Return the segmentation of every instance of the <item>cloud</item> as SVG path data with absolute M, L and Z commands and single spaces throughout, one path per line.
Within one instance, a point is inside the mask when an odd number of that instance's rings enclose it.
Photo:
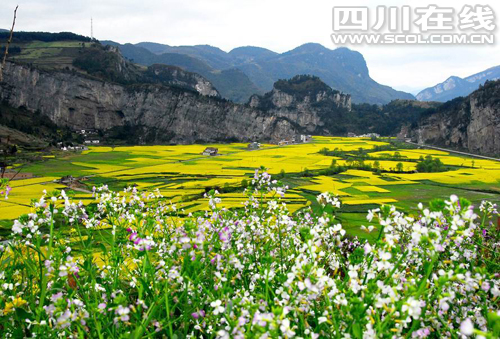
M 336 48 L 330 40 L 333 6 L 367 6 L 373 9 L 379 5 L 392 6 L 406 5 L 424 7 L 428 4 L 433 3 L 458 10 L 464 5 L 489 4 L 499 13 L 500 5 L 495 1 L 447 0 L 433 1 L 385 0 L 351 0 L 347 1 L 331 0 L 300 1 L 296 0 L 189 0 L 30 0 L 3 0 L 0 15 L 0 28 L 11 27 L 12 11 L 19 3 L 17 30 L 36 31 L 71 31 L 79 34 L 90 35 L 90 17 L 94 18 L 94 34 L 98 39 L 135 43 L 143 41 L 150 41 L 173 45 L 209 44 L 228 51 L 236 47 L 251 45 L 263 47 L 279 52 L 284 52 L 307 42 L 318 42 L 329 48 Z M 373 79 L 398 89 L 421 88 L 432 86 L 452 75 L 466 76 L 500 63 L 496 58 L 500 51 L 498 45 L 492 46 L 459 47 L 425 46 L 419 47 L 349 46 L 365 55 Z

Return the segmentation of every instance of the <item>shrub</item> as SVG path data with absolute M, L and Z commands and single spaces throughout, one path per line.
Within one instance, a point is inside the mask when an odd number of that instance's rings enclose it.
M 404 168 L 403 164 L 400 162 L 398 162 L 396 166 L 396 171 L 399 172 L 403 172 Z
M 447 169 L 439 158 L 434 158 L 430 155 L 426 155 L 425 159 L 421 156 L 418 163 L 417 162 L 416 168 L 418 172 L 425 172 L 429 173 L 434 172 L 442 172 L 447 170 Z

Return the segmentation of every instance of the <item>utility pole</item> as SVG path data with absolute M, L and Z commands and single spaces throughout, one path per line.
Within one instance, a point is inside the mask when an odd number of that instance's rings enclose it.
M 91 16 L 91 40 L 94 40 L 93 31 L 93 19 Z

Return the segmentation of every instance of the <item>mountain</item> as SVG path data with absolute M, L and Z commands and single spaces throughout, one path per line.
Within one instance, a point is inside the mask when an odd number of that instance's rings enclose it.
M 351 94 L 353 102 L 358 103 L 385 104 L 396 99 L 416 99 L 411 94 L 395 90 L 390 87 L 382 85 L 370 78 L 366 62 L 360 53 L 344 48 L 339 48 L 331 50 L 319 44 L 308 43 L 281 54 L 262 48 L 249 46 L 236 48 L 227 53 L 215 47 L 204 45 L 174 47 L 155 43 L 148 42 L 132 45 L 138 48 L 143 48 L 143 51 L 132 51 L 132 47 L 127 45 L 119 46 L 124 56 L 137 62 L 146 65 L 154 61 L 160 63 L 172 62 L 172 54 L 183 55 L 190 61 L 182 59 L 183 67 L 180 60 L 175 60 L 175 65 L 192 72 L 203 72 L 198 68 L 192 67 L 193 59 L 203 62 L 214 70 L 236 69 L 244 73 L 257 88 L 253 88 L 254 93 L 261 93 L 271 90 L 275 82 L 281 79 L 288 79 L 296 75 L 308 74 L 320 77 L 326 84 L 342 92 Z M 224 77 L 224 81 L 218 80 L 206 73 L 200 73 L 214 84 L 223 97 L 231 99 L 217 84 L 221 82 L 231 89 L 231 79 Z M 245 95 L 251 91 L 250 86 L 244 90 Z M 144 50 L 148 50 L 152 55 L 144 55 Z M 112 43 L 107 40 L 102 43 Z M 158 58 L 151 57 L 155 54 Z
M 183 46 L 172 46 L 150 42 L 143 42 L 135 44 L 136 46 L 144 48 L 155 54 L 159 55 L 167 53 L 173 53 L 185 55 L 200 59 L 204 61 L 213 68 L 218 69 L 224 69 L 234 67 L 242 63 L 258 60 L 278 55 L 279 54 L 264 48 L 250 46 L 240 47 L 234 49 L 227 53 L 218 48 L 207 45 Z
M 345 93 L 350 93 L 354 103 L 384 104 L 396 99 L 415 99 L 411 94 L 397 91 L 387 86 L 380 85 L 370 78 L 368 68 L 364 59 L 360 53 L 344 48 L 340 48 L 333 50 L 328 49 L 319 44 L 305 44 L 293 50 L 273 57 L 239 65 L 238 68 L 242 69 L 256 85 L 266 90 L 277 80 L 289 78 L 297 74 L 311 74 L 320 78 L 331 87 Z
M 169 47 L 169 46 L 151 43 L 141 43 L 136 45 L 130 44 L 120 44 L 110 41 L 101 41 L 102 44 L 114 46 L 120 49 L 121 53 L 128 59 L 133 62 L 148 66 L 155 64 L 162 64 L 178 66 L 190 72 L 198 73 L 210 81 L 217 89 L 222 97 L 240 103 L 246 102 L 250 96 L 256 93 L 263 93 L 263 91 L 253 84 L 247 76 L 242 71 L 235 68 L 229 68 L 222 70 L 214 68 L 203 59 L 186 54 L 178 53 L 164 52 L 160 54 L 156 54 L 149 50 L 140 46 L 146 46 L 154 51 L 167 51 L 162 47 Z M 199 49 L 207 50 L 203 46 Z
M 203 60 L 213 69 L 226 69 L 232 67 L 233 64 L 230 56 L 219 48 L 208 45 L 182 46 L 171 46 L 154 43 L 138 43 L 136 46 L 145 48 L 156 54 L 173 53 L 186 55 Z
M 58 142 L 73 143 L 78 144 L 83 143 L 82 136 L 67 128 L 61 128 L 45 116 L 42 115 L 37 112 L 30 112 L 22 107 L 16 108 L 10 107 L 4 103 L 0 103 L 0 144 L 8 139 L 10 143 L 22 147 L 23 149 L 38 150 L 45 150 L 51 145 L 55 146 Z
M 269 141 L 290 140 L 299 134 L 342 135 L 352 132 L 360 134 L 372 132 L 394 135 L 404 121 L 415 121 L 423 107 L 435 104 L 410 101 L 394 101 L 384 106 L 366 104 L 358 105 L 351 103 L 351 96 L 334 89 L 315 76 L 297 75 L 288 80 L 278 80 L 270 91 L 262 95 L 253 95 L 246 104 L 237 104 L 220 98 L 216 90 L 206 78 L 175 66 L 159 64 L 140 66 L 125 59 L 118 48 L 73 36 L 29 33 L 29 37 L 18 33 L 16 43 L 21 53 L 9 56 L 4 73 L 4 80 L 0 85 L 0 101 L 7 110 L 0 110 L 0 125 L 26 133 L 33 131 L 36 136 L 43 138 L 44 134 L 32 129 L 44 119 L 67 131 L 65 140 L 71 140 L 73 130 L 94 129 L 106 140 L 124 140 L 131 144 L 152 143 L 178 143 L 248 141 L 254 140 Z M 239 56 L 257 58 L 271 56 L 266 51 L 247 49 L 239 51 Z M 202 61 L 188 56 L 174 53 L 163 53 L 187 60 Z M 12 118 L 22 111 L 25 118 L 18 121 Z M 50 134 L 47 138 L 52 142 L 57 140 L 59 134 Z M 55 131 L 49 123 L 47 131 Z M 133 45 L 133 50 L 145 49 Z M 59 49 L 52 49 L 55 41 Z M 145 55 L 154 54 L 146 50 Z
M 268 59 L 274 57 L 278 55 L 278 53 L 269 50 L 261 47 L 246 46 L 244 47 L 239 47 L 234 49 L 229 52 L 229 54 L 236 64 L 242 64 L 261 60 Z
M 432 87 L 425 89 L 416 95 L 417 99 L 423 101 L 435 101 L 444 102 L 460 96 L 467 96 L 488 80 L 496 80 L 500 79 L 500 66 L 496 66 L 470 76 L 465 78 L 461 78 L 453 75 L 444 82 Z
M 148 67 L 138 66 L 123 58 L 116 47 L 104 46 L 94 42 L 82 42 L 66 44 L 62 41 L 57 41 L 61 49 L 48 54 L 43 48 L 50 48 L 53 37 L 48 37 L 49 43 L 38 41 L 33 45 L 25 39 L 25 43 L 16 42 L 23 51 L 27 45 L 38 50 L 10 57 L 4 70 L 4 80 L 0 85 L 0 102 L 9 110 L 21 110 L 33 115 L 45 117 L 57 126 L 71 130 L 94 129 L 107 138 L 126 140 L 131 143 L 181 143 L 246 141 L 257 140 L 268 141 L 289 140 L 299 133 L 331 134 L 323 120 L 339 121 L 342 115 L 348 115 L 350 110 L 350 97 L 332 89 L 318 79 L 306 76 L 292 81 L 289 87 L 282 81 L 261 101 L 270 100 L 266 108 L 238 104 L 219 98 L 210 83 L 199 75 L 191 73 L 173 66 L 154 64 Z M 26 126 L 11 124 L 13 118 L 4 115 L 3 110 L 1 116 L 7 127 L 22 131 Z M 53 58 L 66 61 L 54 65 Z M 282 104 L 283 99 L 290 104 Z M 338 124 L 331 124 L 338 129 Z
M 109 138 L 120 138 L 135 144 L 146 143 L 179 143 L 249 141 L 276 141 L 295 138 L 299 134 L 328 134 L 341 131 L 339 122 L 350 115 L 350 97 L 333 90 L 316 78 L 312 80 L 314 90 L 305 89 L 298 95 L 288 93 L 285 85 L 281 84 L 261 99 L 266 105 L 241 105 L 214 97 L 205 96 L 182 88 L 140 83 L 127 85 L 90 78 L 77 73 L 41 70 L 31 66 L 7 62 L 4 77 L 5 81 L 0 84 L 0 100 L 9 107 L 26 110 L 46 117 L 59 126 L 73 129 L 95 129 Z M 260 101 L 256 95 L 253 103 Z
M 0 33 L 3 33 L 10 32 L 10 31 L 6 29 L 1 29 L 0 27 Z
M 40 33 L 33 32 L 27 33 L 19 32 L 14 35 L 13 43 L 18 51 L 14 53 L 9 53 L 9 60 L 20 63 L 34 65 L 41 69 L 49 71 L 58 70 L 63 70 L 67 72 L 79 72 L 83 75 L 98 78 L 103 78 L 109 81 L 122 84 L 143 83 L 157 84 L 187 89 L 208 96 L 220 96 L 215 88 L 207 79 L 196 73 L 188 72 L 181 68 L 168 65 L 153 65 L 146 67 L 127 62 L 120 53 L 118 48 L 111 46 L 104 46 L 89 39 L 75 35 Z M 52 43 L 56 41 L 59 47 L 54 49 Z M 6 33 L 0 33 L 0 42 L 3 37 Z M 0 43 L 0 48 L 4 47 Z
M 494 156 L 500 156 L 500 80 L 495 81 L 488 81 L 466 97 L 459 97 L 445 103 L 434 109 L 430 109 L 421 116 L 418 122 L 412 125 L 407 132 L 416 142 L 447 147 L 479 154 Z

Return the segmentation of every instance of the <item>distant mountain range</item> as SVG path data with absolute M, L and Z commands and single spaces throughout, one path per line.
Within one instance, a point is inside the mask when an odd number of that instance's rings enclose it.
M 354 103 L 384 104 L 396 99 L 416 99 L 411 94 L 395 90 L 388 86 L 382 85 L 370 78 L 366 62 L 361 54 L 346 48 L 339 48 L 331 50 L 319 44 L 311 43 L 305 44 L 290 51 L 280 54 L 264 48 L 248 46 L 236 48 L 227 53 L 218 48 L 207 45 L 185 46 L 172 46 L 149 42 L 143 42 L 136 44 L 120 44 L 110 41 L 101 41 L 101 43 L 119 47 L 125 57 L 139 64 L 148 65 L 159 63 L 174 65 L 200 74 L 212 82 L 223 97 L 238 102 L 246 102 L 252 94 L 261 94 L 271 90 L 275 82 L 281 79 L 287 79 L 296 75 L 307 74 L 317 76 L 334 89 L 351 94 Z
M 452 76 L 442 83 L 438 84 L 435 86 L 423 90 L 416 96 L 419 101 L 432 101 L 445 102 L 460 96 L 467 96 L 477 89 L 488 80 L 496 80 L 500 79 L 500 66 L 496 66 L 470 76 L 463 78 Z

